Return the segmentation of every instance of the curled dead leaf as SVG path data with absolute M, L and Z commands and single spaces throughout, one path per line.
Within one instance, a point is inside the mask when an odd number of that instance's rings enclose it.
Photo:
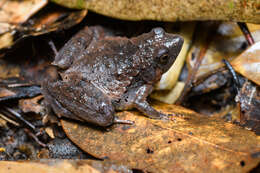
M 257 84 L 260 85 L 260 42 L 256 42 L 255 44 L 251 46 L 239 56 L 232 61 L 231 64 L 234 69 L 245 77 L 251 80 Z
M 21 39 L 28 36 L 34 36 L 39 35 L 53 31 L 70 28 L 72 26 L 80 22 L 87 14 L 87 10 L 74 11 L 49 5 L 43 8 L 47 3 L 47 1 L 35 0 L 20 1 L 16 1 L 4 0 L 6 1 L 0 4 L 1 9 L 0 10 L 0 49 L 9 48 Z M 41 7 L 43 9 L 40 11 Z

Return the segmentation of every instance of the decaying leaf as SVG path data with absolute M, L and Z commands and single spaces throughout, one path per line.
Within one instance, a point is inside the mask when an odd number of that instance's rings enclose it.
M 7 97 L 14 96 L 16 93 L 5 88 L 0 88 L 0 98 L 5 97 Z
M 39 10 L 44 7 L 47 3 L 47 0 L 37 0 L 17 1 L 4 0 L 0 2 L 0 49 L 2 48 L 11 46 L 13 43 L 13 33 L 10 31 L 14 31 L 14 28 L 23 23 Z
M 199 80 L 199 78 L 204 76 L 224 66 L 222 59 L 230 60 L 240 55 L 244 50 L 247 45 L 246 41 L 244 36 L 239 28 L 236 23 L 228 22 L 223 22 L 216 27 L 214 35 L 211 35 L 211 41 L 206 52 L 202 62 L 200 66 L 196 75 L 196 79 L 194 80 Z M 187 63 L 192 67 L 194 66 L 192 59 L 193 55 L 198 52 L 203 41 L 201 37 L 205 31 L 210 29 L 206 27 L 202 28 L 199 26 L 198 31 L 193 44 L 188 55 L 188 59 Z M 248 26 L 255 40 L 260 40 L 260 25 L 249 24 Z
M 246 78 L 251 80 L 257 84 L 260 85 L 260 42 L 256 42 L 255 44 L 251 46 L 239 56 L 232 61 L 231 64 L 234 69 L 239 73 L 246 77 Z
M 134 125 L 118 124 L 114 125 L 106 131 L 87 125 L 80 124 L 66 120 L 62 120 L 62 125 L 68 137 L 83 150 L 98 158 L 107 159 L 120 164 L 150 172 L 247 172 L 256 166 L 259 162 L 260 158 L 253 157 L 256 153 L 260 152 L 260 139 L 252 132 L 245 130 L 240 127 L 227 123 L 220 119 L 205 117 L 194 112 L 178 106 L 156 103 L 156 108 L 164 113 L 173 114 L 171 121 L 161 120 L 155 120 L 144 117 L 141 113 L 126 111 L 116 114 L 120 119 L 131 120 L 135 122 Z
M 41 91 L 39 86 L 27 86 L 25 87 L 6 88 L 0 88 L 0 94 L 1 92 L 0 98 L 0 102 L 12 99 L 17 99 L 22 98 L 33 97 L 38 95 L 41 94 Z
M 34 0 L 18 1 L 6 0 L 2 0 L 0 4 L 0 21 L 1 23 L 12 24 L 16 24 L 25 22 L 27 20 L 34 14 L 46 5 L 48 1 L 46 0 Z
M 29 22 L 25 24 L 26 28 L 21 28 L 20 31 L 27 31 L 25 32 L 27 35 L 31 35 L 35 36 L 39 35 L 53 31 L 67 29 L 82 21 L 82 19 L 86 16 L 87 12 L 86 10 L 76 11 L 69 11 L 69 10 L 56 7 L 48 7 L 50 8 L 45 8 L 41 13 L 37 14 L 31 18 Z
M 38 96 L 33 98 L 25 99 L 20 99 L 19 102 L 19 108 L 25 113 L 30 112 L 39 113 L 43 111 L 44 107 L 38 103 L 42 98 L 43 100 L 43 96 L 41 95 Z
M 112 163 L 100 161 L 88 160 L 47 160 L 43 161 L 30 161 L 14 162 L 8 161 L 10 162 L 0 162 L 0 173 L 17 173 L 17 172 L 21 173 L 25 173 L 32 172 L 32 170 L 37 170 L 37 173 L 44 173 L 48 172 L 53 173 L 61 173 L 59 172 L 68 173 L 117 173 L 115 172 L 128 173 L 132 171 L 125 166 L 117 165 Z
M 236 101 L 239 102 L 241 115 L 240 116 L 240 123 L 244 126 L 254 131 L 259 135 L 260 133 L 260 87 L 253 84 L 252 82 L 248 81 L 244 83 L 243 86 L 236 97 Z
M 46 33 L 57 30 L 65 29 L 70 27 L 80 22 L 85 16 L 87 12 L 86 10 L 74 11 L 62 8 L 54 7 L 50 5 L 44 8 L 43 7 L 47 4 L 47 0 L 37 0 L 17 1 L 5 0 L 2 2 L 0 2 L 0 37 L 0 49 L 12 47 L 11 46 L 21 39 L 28 36 L 34 36 Z M 40 11 L 41 7 L 43 9 Z
M 245 21 L 255 23 L 260 23 L 260 2 L 257 0 L 246 1 L 244 0 L 216 0 L 212 1 L 184 0 L 181 1 L 177 0 L 141 0 L 143 1 L 137 0 L 126 1 L 124 0 L 109 0 L 109 4 L 107 0 L 52 0 L 52 1 L 71 8 L 85 8 L 96 12 L 105 15 L 121 19 L 134 20 L 151 20 L 170 21 L 205 20 L 218 20 L 241 21 Z

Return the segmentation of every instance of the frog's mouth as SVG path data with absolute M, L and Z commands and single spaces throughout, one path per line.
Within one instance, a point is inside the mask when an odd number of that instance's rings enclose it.
M 153 80 L 148 81 L 147 80 L 148 84 L 154 85 L 156 82 L 160 81 L 161 78 L 163 73 L 164 73 L 160 68 L 156 68 L 158 69 L 155 69 L 155 78 L 154 76 Z
M 161 69 L 157 68 L 155 72 L 156 74 L 156 80 L 155 78 L 156 82 L 160 80 L 163 73 L 164 73 Z

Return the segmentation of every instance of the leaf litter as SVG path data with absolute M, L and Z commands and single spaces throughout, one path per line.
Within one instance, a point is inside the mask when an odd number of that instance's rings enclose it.
M 187 172 L 246 172 L 255 167 L 260 160 L 260 158 L 253 158 L 252 154 L 260 152 L 260 138 L 253 133 L 235 125 L 227 123 L 220 119 L 214 118 L 208 118 L 192 111 L 179 106 L 156 103 L 154 107 L 161 111 L 173 115 L 171 121 L 153 120 L 145 117 L 139 112 L 126 111 L 116 114 L 121 119 L 135 121 L 134 125 L 117 124 L 106 130 L 65 120 L 62 120 L 62 125 L 65 132 L 70 139 L 77 145 L 86 152 L 100 159 L 107 159 L 113 162 L 122 164 L 132 168 L 139 169 L 150 172 L 160 172 L 163 170 L 166 172 L 175 172 L 173 171 Z

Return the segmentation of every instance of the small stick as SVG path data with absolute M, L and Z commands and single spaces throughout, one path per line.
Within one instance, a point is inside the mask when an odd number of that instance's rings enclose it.
M 207 31 L 202 35 L 206 34 L 205 35 L 203 39 L 204 41 L 201 47 L 199 52 L 198 57 L 196 57 L 195 63 L 192 69 L 190 70 L 189 71 L 187 78 L 185 82 L 185 85 L 181 94 L 176 102 L 177 105 L 181 105 L 185 98 L 185 97 L 191 89 L 195 78 L 202 61 L 203 60 L 205 55 L 207 51 L 211 41 L 212 41 L 212 36 L 215 32 L 216 28 L 218 25 L 218 23 L 212 22 Z
M 6 107 L 4 107 L 4 108 L 18 119 L 28 126 L 35 131 L 36 131 L 36 129 L 34 125 L 33 125 L 22 117 L 19 113 L 10 108 Z
M 242 22 L 239 22 L 237 23 L 244 35 L 249 45 L 253 45 L 255 42 L 252 36 L 250 31 L 249 30 L 247 24 Z
M 36 143 L 45 148 L 47 145 L 40 141 L 37 136 L 30 131 L 30 130 L 25 128 L 24 130 L 28 135 L 34 139 Z
M 196 60 L 195 64 L 191 71 L 189 73 L 187 79 L 186 79 L 184 88 L 181 94 L 176 103 L 178 105 L 182 103 L 184 99 L 184 98 L 186 95 L 190 90 L 190 88 L 191 88 L 194 81 L 194 79 L 198 70 L 203 59 L 205 55 L 208 48 L 209 43 L 210 41 L 205 45 L 204 44 L 200 51 L 197 59 Z M 210 37 L 209 35 L 206 37 Z M 208 38 L 207 40 L 209 40 Z
M 20 126 L 19 123 L 18 123 L 13 120 L 2 114 L 0 114 L 0 118 L 1 118 L 7 122 L 8 122 L 18 127 Z M 4 113 L 3 111 L 2 113 Z
M 228 60 L 223 59 L 222 62 L 223 60 L 223 62 L 226 66 L 231 74 L 235 84 L 235 89 L 236 87 L 237 93 L 238 93 L 240 89 L 240 83 L 235 71 L 231 65 Z
M 12 84 L 8 84 L 7 86 L 10 88 L 23 87 L 35 85 L 36 84 L 28 83 L 16 83 Z M 39 85 L 38 84 L 38 86 L 39 86 Z

